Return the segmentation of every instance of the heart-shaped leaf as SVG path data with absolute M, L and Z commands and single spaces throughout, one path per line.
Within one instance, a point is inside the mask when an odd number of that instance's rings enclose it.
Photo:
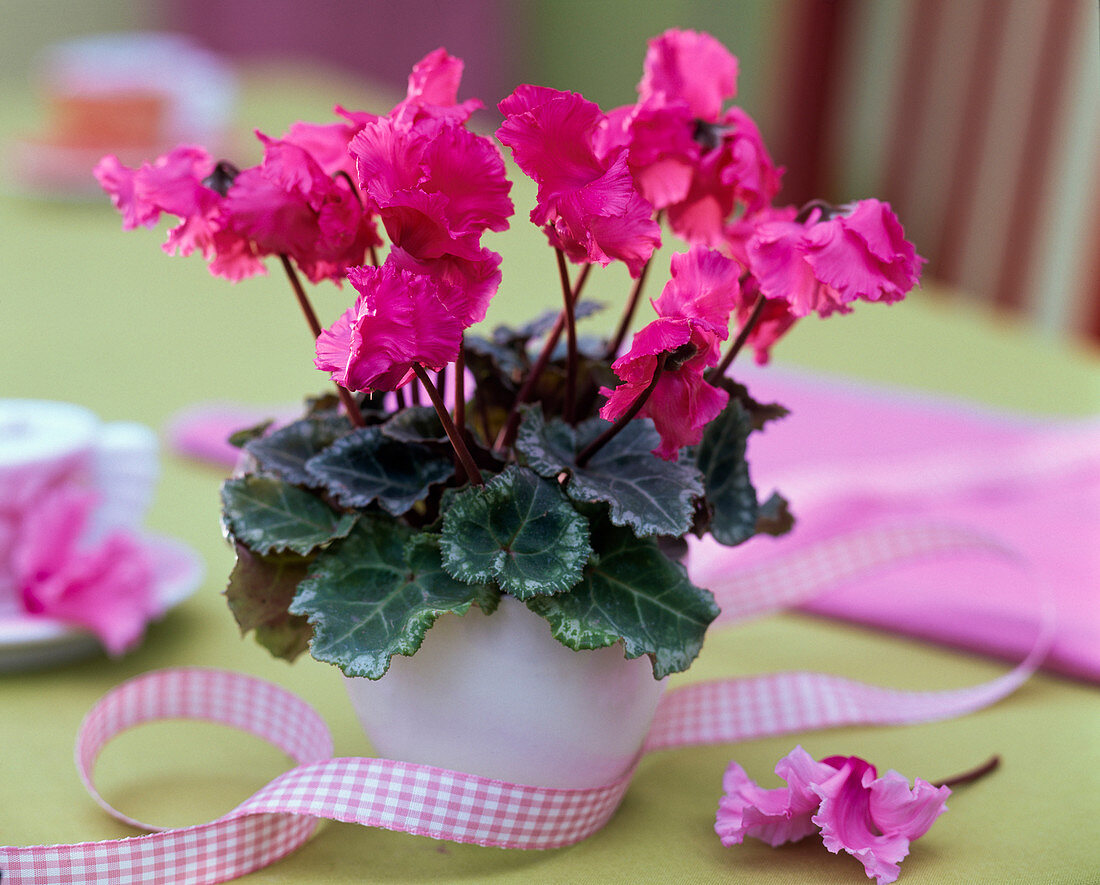
M 454 495 L 444 516 L 441 542 L 446 569 L 457 579 L 472 582 L 497 581 L 503 589 L 520 599 L 565 591 L 576 583 L 590 554 L 587 522 L 565 499 L 556 483 L 542 479 L 530 470 L 513 466 L 508 468 L 484 486 L 470 488 Z
M 638 539 L 629 529 L 615 526 L 604 520 L 593 524 L 593 556 L 580 581 L 568 594 L 530 599 L 527 606 L 549 622 L 554 636 L 567 647 L 577 650 L 609 646 L 622 641 L 627 659 L 649 654 L 656 679 L 688 668 L 701 649 L 706 629 L 720 611 L 710 592 L 691 584 L 683 567 L 667 558 L 652 539 Z
M 279 477 L 294 485 L 316 485 L 316 480 L 306 471 L 305 463 L 352 429 L 346 417 L 335 415 L 325 415 L 298 420 L 265 436 L 250 440 L 244 446 L 246 452 L 253 456 L 262 471 Z
M 380 427 L 382 434 L 391 439 L 404 442 L 421 442 L 448 443 L 448 437 L 436 411 L 431 405 L 406 408 L 398 412 Z
M 658 458 L 651 452 L 659 445 L 659 437 L 650 419 L 638 419 L 629 423 L 582 468 L 575 466 L 576 455 L 610 425 L 600 417 L 591 419 L 574 428 L 559 419 L 546 423 L 539 408 L 529 408 L 517 435 L 516 447 L 534 471 L 545 477 L 553 477 L 566 469 L 571 477 L 565 488 L 567 496 L 578 503 L 603 502 L 609 504 L 612 523 L 628 525 L 640 536 L 661 535 L 680 536 L 690 529 L 693 515 L 693 499 L 703 493 L 702 477 L 692 465 Z
M 284 551 L 291 551 L 303 556 L 334 539 L 346 536 L 357 519 L 356 514 L 338 514 L 317 496 L 273 477 L 255 475 L 225 480 L 221 491 L 225 523 L 233 538 L 254 552 L 262 555 Z
M 394 654 L 412 655 L 420 646 L 428 629 L 442 613 L 464 614 L 475 603 L 489 613 L 499 600 L 499 592 L 491 586 L 456 581 L 442 569 L 438 536 L 416 532 L 380 514 L 366 514 L 346 540 L 319 555 L 301 584 L 290 608 L 292 614 L 307 616 L 315 634 L 309 650 L 315 659 L 338 665 L 346 675 L 378 679 L 384 675 Z
M 376 501 L 385 510 L 394 515 L 402 514 L 427 495 L 430 486 L 447 480 L 455 472 L 451 457 L 423 445 L 398 441 L 385 436 L 376 425 L 359 429 L 337 441 L 322 453 L 310 459 L 306 464 L 307 473 L 341 504 L 350 507 L 365 507 Z
M 751 482 L 746 454 L 746 440 L 752 429 L 752 418 L 740 402 L 731 399 L 725 409 L 706 426 L 697 453 L 697 465 L 703 476 L 706 497 L 713 509 L 709 530 L 719 543 L 730 546 L 738 545 L 755 534 L 759 510 L 756 492 Z
M 255 639 L 273 655 L 291 661 L 307 650 L 312 631 L 305 617 L 288 614 L 288 608 L 300 582 L 306 575 L 309 560 L 295 555 L 263 557 L 253 553 L 241 545 L 237 545 L 237 561 L 231 573 L 225 593 L 229 607 L 243 634 L 254 631 Z

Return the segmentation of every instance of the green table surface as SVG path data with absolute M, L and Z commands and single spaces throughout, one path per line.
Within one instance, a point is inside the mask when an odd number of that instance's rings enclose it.
M 909 775 L 935 779 L 965 770 L 999 752 L 1004 765 L 993 777 L 956 793 L 943 816 L 902 863 L 902 883 L 1099 882 L 1100 876 L 1100 697 L 1095 686 L 1040 673 L 1009 699 L 965 718 L 921 726 L 841 729 L 656 754 L 644 759 L 621 809 L 605 829 L 580 845 L 548 852 L 520 852 L 459 845 L 345 824 L 325 823 L 310 844 L 285 860 L 246 878 L 255 883 L 310 883 L 446 881 L 843 883 L 865 881 L 858 861 L 828 854 L 815 838 L 776 850 L 754 841 L 726 850 L 711 831 L 723 770 L 734 757 L 763 784 L 778 785 L 771 766 L 797 742 L 815 755 L 856 754 Z M 105 199 L 92 203 L 46 202 L 5 194 L 0 201 L 0 395 L 72 400 L 110 419 L 137 419 L 159 429 L 177 410 L 200 400 L 222 399 L 281 406 L 326 386 L 311 365 L 311 344 L 285 283 L 276 273 L 233 286 L 210 277 L 199 259 L 168 259 L 158 248 L 164 231 L 124 233 Z M 82 716 L 107 690 L 128 678 L 156 668 L 190 665 L 230 668 L 273 680 L 314 703 L 333 730 L 337 755 L 369 754 L 335 670 L 308 658 L 287 666 L 239 635 L 220 595 L 233 560 L 218 527 L 218 489 L 224 471 L 166 454 L 149 528 L 182 539 L 203 557 L 208 574 L 199 592 L 151 628 L 142 647 L 117 661 L 101 657 L 45 671 L 0 676 L 0 842 L 20 845 L 120 838 L 136 832 L 105 815 L 83 791 L 71 761 L 74 736 Z M 851 316 L 803 323 L 777 351 L 775 362 L 1047 416 L 1082 416 L 1100 412 L 1100 359 L 1086 348 L 1041 339 L 1032 331 L 930 284 L 899 306 L 864 305 Z M 135 817 L 165 826 L 200 823 L 224 813 L 288 765 L 280 753 L 259 740 L 211 725 L 163 722 L 127 733 L 107 747 L 97 771 L 105 798 Z M 675 682 L 786 669 L 823 670 L 903 688 L 932 689 L 969 685 L 1004 673 L 1005 663 L 841 624 L 785 613 L 711 637 L 693 669 Z M 330 77 L 291 77 L 285 72 L 250 75 L 245 84 L 241 132 L 255 124 L 277 135 L 294 118 L 323 119 L 334 101 L 384 111 L 360 86 Z M 489 320 L 520 319 L 556 301 L 554 258 L 526 219 L 533 189 L 517 185 L 515 230 L 485 240 L 504 255 L 505 279 Z M 2 137 L 36 125 L 36 106 L 22 83 L 0 84 Z M 595 276 L 593 292 L 619 304 L 630 281 L 612 268 Z M 349 303 L 349 291 L 326 287 L 317 296 L 318 312 L 329 322 Z

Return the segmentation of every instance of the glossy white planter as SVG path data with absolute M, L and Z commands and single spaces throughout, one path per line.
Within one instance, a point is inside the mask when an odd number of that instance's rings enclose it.
M 346 677 L 347 690 L 363 727 L 379 756 L 431 765 L 519 783 L 562 788 L 596 787 L 613 781 L 631 768 L 648 731 L 665 683 L 654 680 L 648 656 L 626 661 L 621 646 L 578 652 L 565 648 L 552 637 L 548 624 L 512 597 L 504 597 L 498 610 L 490 617 L 473 608 L 466 616 L 443 615 L 428 632 L 421 649 L 412 657 L 394 656 L 389 672 L 379 681 Z

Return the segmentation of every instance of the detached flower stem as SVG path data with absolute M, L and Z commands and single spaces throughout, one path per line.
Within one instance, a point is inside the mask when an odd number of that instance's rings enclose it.
M 426 370 L 418 364 L 414 363 L 413 368 L 414 372 L 428 394 L 435 408 L 443 426 L 469 481 L 474 485 L 483 485 L 483 480 L 480 473 L 451 416 L 438 389 L 432 382 Z
M 528 401 L 533 390 L 559 340 L 565 324 L 564 309 L 559 314 L 558 319 L 548 335 L 539 356 L 516 396 L 515 400 L 507 420 L 494 441 L 494 448 L 499 451 L 512 444 L 520 417 L 520 407 Z M 572 303 L 576 304 L 593 265 L 585 264 L 572 290 Z
M 319 337 L 322 331 L 320 324 L 290 259 L 286 254 L 280 254 L 279 258 L 315 340 Z M 365 427 L 365 422 L 357 402 L 347 389 L 334 382 L 338 395 L 352 425 L 356 427 Z
M 567 341 L 566 383 L 563 406 L 563 419 L 571 426 L 575 421 L 577 361 L 577 347 L 575 317 L 572 290 L 564 254 L 560 248 L 555 250 L 562 291 L 564 307 L 563 312 Z
M 955 787 L 971 783 L 980 779 L 991 773 L 999 767 L 1001 761 L 999 755 L 994 755 L 984 764 L 972 770 L 938 782 L 934 782 L 933 786 L 940 787 L 944 786 Z
M 759 294 L 750 315 L 731 346 L 720 362 L 711 370 L 714 377 L 721 377 L 747 341 L 750 334 L 762 314 L 766 300 L 764 294 Z
M 648 385 L 624 414 L 579 453 L 575 462 L 577 467 L 582 468 L 588 463 L 595 454 L 616 436 L 637 414 L 645 404 L 657 385 L 669 353 L 662 353 L 658 359 L 652 379 Z

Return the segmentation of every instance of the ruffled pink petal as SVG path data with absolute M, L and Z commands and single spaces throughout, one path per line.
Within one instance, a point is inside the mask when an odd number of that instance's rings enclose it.
M 428 143 L 427 139 L 398 129 L 390 119 L 379 118 L 365 124 L 349 143 L 349 153 L 355 158 L 358 180 L 365 195 L 379 206 L 388 205 L 394 194 L 420 185 L 426 174 L 420 159 Z
M 381 267 L 356 267 L 349 270 L 348 279 L 361 294 L 353 311 L 346 312 L 335 324 L 319 336 L 316 347 L 315 366 L 331 373 L 336 381 L 353 390 L 393 389 L 406 381 L 414 364 L 437 370 L 457 358 L 463 327 L 444 305 L 450 293 L 440 280 L 430 276 L 414 274 L 387 263 Z
M 708 121 L 716 121 L 724 102 L 735 95 L 738 70 L 737 60 L 720 42 L 709 34 L 686 30 L 672 29 L 650 41 L 644 64 L 644 73 L 638 88 L 639 97 L 643 101 L 658 94 L 681 99 L 687 103 L 693 116 Z
M 752 214 L 766 209 L 781 189 L 783 169 L 774 164 L 765 146 L 757 125 L 745 111 L 733 106 L 723 116 L 723 122 L 727 130 L 724 140 L 726 159 L 719 173 L 719 179 L 723 185 L 732 189 L 736 197 L 745 207 L 746 213 Z
M 755 213 L 746 213 L 725 225 L 723 247 L 730 254 L 747 270 L 750 266 L 748 250 L 748 243 L 760 225 L 771 221 L 792 222 L 799 212 L 795 206 L 774 207 L 769 206 Z
M 137 201 L 134 182 L 135 170 L 123 165 L 116 155 L 106 155 L 93 168 L 93 174 L 103 190 L 110 196 L 113 204 L 122 216 L 122 225 L 124 230 L 131 230 L 141 226 L 151 227 L 156 225 L 160 213 L 157 206 Z
M 687 198 L 700 156 L 700 146 L 692 136 L 694 123 L 687 105 L 682 102 L 670 104 L 655 100 L 637 106 L 631 117 L 629 125 L 629 165 L 641 194 L 658 209 L 683 201 Z
M 330 177 L 340 172 L 355 178 L 355 163 L 348 150 L 351 140 L 363 125 L 344 122 L 321 124 L 298 121 L 291 125 L 281 140 L 299 147 L 309 153 L 321 167 L 326 175 Z
M 644 370 L 639 367 L 648 364 L 648 358 L 673 350 L 691 341 L 691 324 L 682 318 L 660 318 L 651 322 L 633 335 L 630 349 L 613 363 L 611 368 L 622 379 L 632 383 L 643 382 L 647 385 L 651 379 L 655 366 L 655 358 L 651 366 Z
M 234 282 L 256 275 L 264 275 L 268 272 L 263 262 L 257 254 L 253 243 L 246 238 L 227 231 L 216 231 L 212 237 L 212 250 L 213 254 L 209 267 L 211 273 Z
M 754 783 L 737 763 L 731 763 L 723 779 L 724 795 L 721 800 L 715 827 L 724 845 L 738 844 L 747 836 L 759 839 L 774 847 L 787 842 L 797 841 L 817 830 L 811 818 L 821 802 L 809 785 L 835 772 L 832 767 L 815 761 L 799 746 L 777 764 L 775 772 L 789 784 L 786 788 L 764 789 Z
M 440 258 L 446 255 L 476 260 L 481 256 L 480 231 L 453 232 L 446 217 L 448 202 L 446 195 L 439 193 L 429 193 L 415 188 L 393 193 L 387 205 L 379 208 L 378 214 L 392 243 L 422 260 Z
M 730 314 L 740 303 L 739 264 L 718 252 L 701 246 L 693 246 L 688 252 L 673 254 L 671 261 L 671 276 L 660 296 L 652 303 L 660 316 L 693 318 L 705 323 L 722 340 L 727 339 Z
M 821 807 L 812 820 L 820 827 L 824 846 L 832 852 L 846 851 L 862 863 L 868 876 L 882 885 L 895 881 L 900 873 L 899 863 L 908 855 L 910 839 L 903 831 L 885 828 L 872 814 L 871 798 L 876 776 L 875 768 L 857 757 L 848 757 L 832 777 L 813 787 L 821 800 Z M 891 780 L 881 794 L 880 810 L 884 812 L 883 821 L 902 820 L 913 823 L 918 830 L 930 813 L 928 793 L 923 792 L 913 815 L 900 814 L 896 804 L 900 798 L 895 779 Z M 944 797 L 937 797 L 942 811 Z
M 683 447 L 700 443 L 705 425 L 721 413 L 728 401 L 728 392 L 710 385 L 704 378 L 702 368 L 691 369 L 687 364 L 682 370 L 662 373 L 652 394 L 639 412 L 639 416 L 651 418 L 661 438 L 660 444 L 652 453 L 666 460 L 675 460 Z
M 578 94 L 522 84 L 497 106 L 506 118 L 496 134 L 500 142 L 511 148 L 516 164 L 539 184 L 539 202 L 584 187 L 604 174 L 605 166 L 596 155 L 593 143 L 595 133 L 603 118 L 598 106 Z
M 447 309 L 466 327 L 482 321 L 485 317 L 489 303 L 499 287 L 502 277 L 500 269 L 501 256 L 487 249 L 482 249 L 478 258 L 472 259 L 451 255 L 430 259 L 419 259 L 398 246 L 392 246 L 387 261 L 397 268 L 435 277 L 445 284 L 442 290 L 448 293 Z
M 678 235 L 690 243 L 719 248 L 724 241 L 724 225 L 734 209 L 735 201 L 735 190 L 723 183 L 721 177 L 725 152 L 718 150 L 703 154 L 695 168 L 690 188 L 685 198 L 667 208 L 667 215 L 670 226 Z
M 456 99 L 465 63 L 459 58 L 450 55 L 441 47 L 430 53 L 414 65 L 409 77 L 406 98 L 393 109 L 390 116 L 399 127 L 404 129 L 420 127 L 426 132 L 432 131 L 435 125 L 461 123 L 465 122 L 473 112 L 483 106 L 479 100 L 472 99 L 459 104 Z
M 612 368 L 623 382 L 613 389 L 602 388 L 600 392 L 608 398 L 599 413 L 605 420 L 615 421 L 628 411 L 653 380 L 658 354 L 673 351 L 690 342 L 695 348 L 695 354 L 675 370 L 664 370 L 649 397 L 639 411 L 637 416 L 651 418 L 662 440 L 654 454 L 667 460 L 673 460 L 683 446 L 699 443 L 704 426 L 722 411 L 728 400 L 728 394 L 705 381 L 703 375 L 706 367 L 715 363 L 718 356 L 717 337 L 695 320 L 679 318 L 659 318 L 635 334 L 629 351 L 613 363 Z
M 507 229 L 514 207 L 508 195 L 512 185 L 506 176 L 503 159 L 499 151 L 491 141 L 457 126 L 447 126 L 430 143 L 421 158 L 428 174 L 422 185 L 425 190 L 445 194 L 447 198 L 446 213 L 451 231 L 463 232 L 491 230 L 500 231 Z
M 888 205 L 876 200 L 865 200 L 858 202 L 850 213 L 810 226 L 805 232 L 806 258 L 818 279 L 844 294 L 845 301 L 860 300 L 894 302 L 904 297 L 919 281 L 921 259 L 906 239 L 900 224 Z
M 785 300 L 790 306 L 791 313 L 798 317 L 805 316 L 815 311 L 824 316 L 834 312 L 846 312 L 851 309 L 846 303 L 851 300 L 837 290 L 818 279 L 804 255 L 803 226 L 793 222 L 773 221 L 759 225 L 748 243 L 747 249 L 751 269 L 766 297 Z
M 952 791 L 947 787 L 937 787 L 918 778 L 911 789 L 907 779 L 892 769 L 870 785 L 870 810 L 872 819 L 880 831 L 887 833 L 897 833 L 912 841 L 925 834 L 937 818 L 946 810 L 946 800 Z

